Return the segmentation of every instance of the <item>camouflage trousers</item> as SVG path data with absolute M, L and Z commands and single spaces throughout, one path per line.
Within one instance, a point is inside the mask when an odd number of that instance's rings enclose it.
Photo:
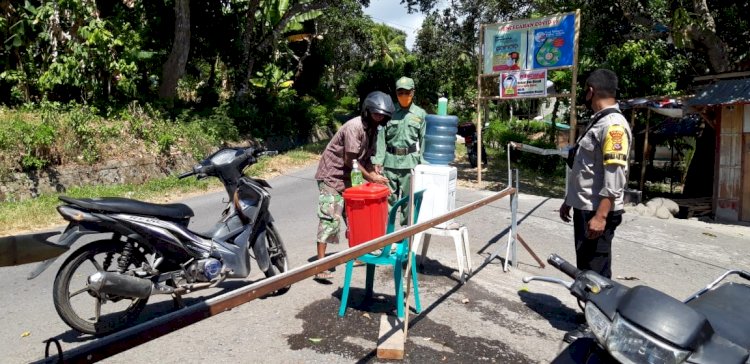
M 388 180 L 388 185 L 392 193 L 388 197 L 388 201 L 389 209 L 399 200 L 404 197 L 408 197 L 410 195 L 411 187 L 411 170 L 409 169 L 384 168 L 384 175 Z M 400 210 L 400 216 L 399 221 L 402 227 L 408 225 L 408 206 L 404 205 Z
M 317 243 L 335 244 L 339 244 L 339 233 L 341 229 L 342 220 L 345 221 L 344 200 L 341 194 L 333 188 L 327 185 L 323 181 L 318 181 L 319 192 L 318 213 L 319 222 L 317 234 Z

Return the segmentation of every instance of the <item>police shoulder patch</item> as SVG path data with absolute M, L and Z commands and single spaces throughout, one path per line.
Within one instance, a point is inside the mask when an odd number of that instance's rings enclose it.
M 603 152 L 603 159 L 604 165 L 611 165 L 613 164 L 625 166 L 627 165 L 627 161 L 629 149 L 629 138 L 625 129 L 624 126 L 617 124 L 613 124 L 608 127 L 605 136 L 602 150 Z

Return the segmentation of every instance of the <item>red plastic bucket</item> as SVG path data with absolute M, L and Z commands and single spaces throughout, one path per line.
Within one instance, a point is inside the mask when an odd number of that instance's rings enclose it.
M 343 194 L 348 226 L 348 236 L 349 246 L 352 247 L 384 235 L 386 230 L 388 207 L 387 198 L 390 193 L 389 188 L 385 185 L 368 182 L 364 184 L 346 189 Z

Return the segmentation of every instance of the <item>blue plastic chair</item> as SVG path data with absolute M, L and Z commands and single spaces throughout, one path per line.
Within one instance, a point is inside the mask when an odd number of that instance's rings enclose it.
M 368 253 L 356 258 L 366 264 L 366 299 L 372 298 L 374 273 L 376 265 L 392 265 L 394 272 L 394 277 L 397 305 L 397 314 L 399 318 L 404 318 L 404 297 L 403 266 L 407 261 L 409 252 L 408 237 L 396 243 L 396 252 L 392 252 L 391 244 L 384 246 L 378 255 Z M 354 262 L 351 260 L 346 263 L 346 271 L 339 312 L 339 316 L 344 317 L 346 310 Z M 410 197 L 406 196 L 395 203 L 389 210 L 386 232 L 387 235 L 395 231 L 395 222 L 400 208 L 408 203 Z M 411 273 L 413 282 L 415 302 L 415 309 L 417 313 L 421 312 L 416 265 L 416 254 L 411 251 L 412 257 Z M 413 221 L 417 221 L 424 191 L 422 190 L 414 193 Z

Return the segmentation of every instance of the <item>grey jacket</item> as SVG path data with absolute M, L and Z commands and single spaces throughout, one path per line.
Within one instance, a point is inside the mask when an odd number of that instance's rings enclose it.
M 623 199 L 623 191 L 627 187 L 628 163 L 629 155 L 632 148 L 632 133 L 626 119 L 619 113 L 612 113 L 602 118 L 581 137 L 578 143 L 579 147 L 572 168 L 568 170 L 568 183 L 565 200 L 566 204 L 577 209 L 591 211 L 596 210 L 602 198 L 611 196 L 615 198 L 612 211 L 622 210 L 624 206 Z M 608 108 L 618 108 L 617 104 Z M 597 117 L 596 113 L 592 119 Z

